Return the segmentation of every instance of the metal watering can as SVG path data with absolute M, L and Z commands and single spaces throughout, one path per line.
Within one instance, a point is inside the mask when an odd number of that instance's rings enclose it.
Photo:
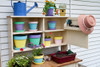
M 19 1 L 15 3 L 14 2 L 12 6 L 12 0 L 11 1 L 11 5 L 13 9 L 14 12 L 14 16 L 26 16 L 28 12 L 29 13 L 33 8 L 38 7 L 38 5 L 35 1 L 34 3 L 34 7 L 33 5 L 29 10 L 26 10 L 26 6 L 27 0 L 25 0 L 25 3 Z M 13 7 L 13 5 L 14 5 L 14 6 Z

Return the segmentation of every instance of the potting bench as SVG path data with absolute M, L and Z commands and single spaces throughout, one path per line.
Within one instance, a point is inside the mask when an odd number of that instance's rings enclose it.
M 64 62 L 66 63 L 59 64 L 53 61 L 47 61 L 43 64 L 39 65 L 32 64 L 31 67 L 78 67 L 78 62 L 81 62 L 82 60 L 76 58 L 75 60 L 68 62 Z
M 15 50 L 14 51 L 14 47 L 13 36 L 16 35 L 28 35 L 37 33 L 41 33 L 42 34 L 41 43 L 44 43 L 44 40 L 45 36 L 51 36 L 52 39 L 51 44 L 50 46 L 44 48 L 49 48 L 61 46 L 61 49 L 62 51 L 67 50 L 67 46 L 68 44 L 70 45 L 74 45 L 86 48 L 88 48 L 88 35 L 84 34 L 80 29 L 81 28 L 73 27 L 69 27 L 66 23 L 66 19 L 67 21 L 68 17 L 64 16 L 51 16 L 53 17 L 49 16 L 34 16 L 36 17 L 32 16 L 9 16 L 7 17 L 8 21 L 8 35 L 9 41 L 8 39 L 9 43 L 9 50 L 10 48 L 9 53 L 10 51 L 9 55 L 11 59 L 14 55 L 14 54 L 18 53 L 25 52 L 33 50 L 32 48 L 26 47 L 26 49 L 23 50 L 25 51 Z M 24 25 L 25 32 L 15 32 L 15 27 L 14 22 L 17 21 L 24 21 L 25 23 L 25 27 Z M 38 31 L 34 32 L 30 32 L 29 30 L 29 26 L 28 22 L 29 22 L 32 21 L 36 21 L 40 22 L 38 24 Z M 48 21 L 54 21 L 58 22 L 56 24 L 56 30 L 48 30 Z M 60 45 L 56 45 L 54 42 L 54 37 L 56 36 L 62 36 L 63 38 L 63 43 Z M 71 19 L 72 19 L 73 24 L 77 24 L 77 18 L 69 18 Z M 27 45 L 29 42 L 28 40 L 26 45 L 27 47 Z M 51 33 L 53 34 L 50 34 Z

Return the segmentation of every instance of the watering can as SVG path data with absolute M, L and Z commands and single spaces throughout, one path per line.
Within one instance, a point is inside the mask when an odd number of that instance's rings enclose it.
M 12 6 L 12 0 L 11 1 L 11 5 L 13 9 L 14 12 L 14 16 L 26 16 L 28 12 L 29 13 L 33 8 L 38 7 L 38 5 L 35 1 L 34 3 L 34 7 L 33 5 L 29 10 L 26 10 L 26 6 L 27 0 L 25 0 L 25 3 L 19 1 L 15 3 L 14 2 Z M 13 5 L 14 5 L 14 6 L 13 7 Z

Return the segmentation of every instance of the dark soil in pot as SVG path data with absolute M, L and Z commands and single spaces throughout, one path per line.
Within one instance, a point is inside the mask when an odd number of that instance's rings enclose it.
M 20 66 L 19 66 L 16 62 L 14 66 L 13 64 L 13 67 L 22 67 Z M 31 67 L 31 62 L 29 62 L 27 66 L 27 67 Z M 23 67 L 24 67 L 24 66 L 23 65 Z
M 69 54 L 56 54 L 55 56 L 60 58 L 65 57 Z
M 40 54 L 37 56 L 42 56 L 44 54 Z

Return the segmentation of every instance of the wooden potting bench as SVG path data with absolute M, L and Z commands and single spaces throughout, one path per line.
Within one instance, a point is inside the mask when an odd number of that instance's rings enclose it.
M 9 45 L 9 47 L 10 51 L 9 49 L 10 55 L 9 53 L 11 59 L 14 55 L 14 54 L 18 53 L 25 52 L 33 50 L 32 48 L 26 47 L 26 49 L 23 50 L 25 51 L 15 50 L 14 51 L 14 47 L 13 36 L 16 35 L 28 35 L 37 33 L 41 33 L 42 37 L 41 39 L 41 43 L 44 43 L 44 40 L 45 36 L 51 36 L 52 39 L 51 44 L 50 46 L 44 48 L 49 48 L 61 46 L 62 50 L 61 48 L 62 51 L 67 50 L 67 45 L 74 45 L 85 48 L 88 48 L 88 35 L 84 34 L 80 29 L 81 28 L 74 27 L 70 27 L 65 23 L 67 23 L 66 20 L 68 19 L 72 19 L 73 24 L 77 24 L 77 18 L 71 18 L 64 16 L 45 16 L 47 17 L 43 16 L 34 16 L 36 17 L 32 16 L 9 16 L 7 17 L 8 21 L 8 35 L 9 41 L 8 39 Z M 24 27 L 25 31 L 26 32 L 15 32 L 15 27 L 14 22 L 17 21 L 24 21 L 25 23 Z M 38 24 L 38 31 L 34 32 L 30 32 L 29 29 L 29 25 L 28 23 L 32 21 L 36 21 L 40 22 Z M 62 36 L 63 38 L 63 43 L 60 45 L 56 45 L 54 42 L 54 37 L 56 36 Z M 56 21 L 56 30 L 48 30 L 48 21 Z M 27 47 L 27 45 L 29 42 L 28 40 L 26 45 Z M 49 33 L 51 32 L 52 34 Z

